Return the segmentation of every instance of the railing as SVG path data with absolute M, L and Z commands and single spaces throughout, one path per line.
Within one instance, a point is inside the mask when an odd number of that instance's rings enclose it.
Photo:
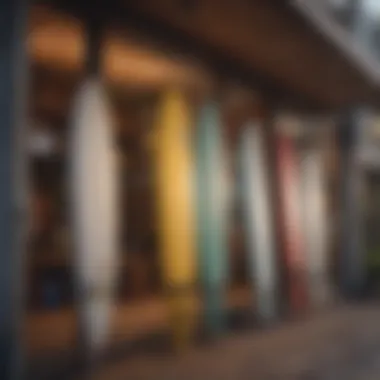
M 349 32 L 353 32 L 355 27 L 356 19 L 358 11 L 358 0 L 323 0 L 319 2 L 334 20 L 342 27 Z M 316 4 L 316 0 L 311 0 L 314 1 Z
M 313 6 L 324 10 L 335 22 L 347 32 L 349 32 L 357 42 L 364 46 L 375 56 L 377 60 L 380 60 L 380 1 L 376 0 L 305 0 L 313 4 Z
M 380 0 L 291 0 L 295 8 L 319 30 L 323 35 L 340 49 L 345 54 L 347 58 L 354 62 L 358 68 L 366 73 L 369 80 L 376 85 L 380 85 Z

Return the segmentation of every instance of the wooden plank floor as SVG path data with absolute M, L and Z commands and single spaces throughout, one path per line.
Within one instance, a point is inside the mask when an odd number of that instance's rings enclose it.
M 363 305 L 359 307 L 346 306 L 322 315 L 266 331 L 246 333 L 228 337 L 216 343 L 201 347 L 197 347 L 186 353 L 175 356 L 167 354 L 143 356 L 131 359 L 122 358 L 105 366 L 90 378 L 96 380 L 112 379 L 117 380 L 139 379 L 144 380 L 214 380 L 281 380 L 374 380 L 380 378 L 380 305 Z
M 71 350 L 74 348 L 77 334 L 75 310 L 71 308 L 56 311 L 31 313 L 26 318 L 25 332 L 26 342 L 29 357 L 41 356 L 45 353 L 60 352 Z M 133 341 L 145 335 L 159 331 L 167 330 L 169 327 L 169 317 L 165 301 L 161 298 L 152 298 L 146 300 L 123 305 L 118 305 L 113 312 L 112 331 L 112 337 L 111 341 L 124 341 L 128 340 Z M 226 301 L 228 308 L 234 308 L 247 307 L 251 303 L 253 298 L 249 288 L 239 288 L 233 290 L 229 293 Z M 194 303 L 194 310 L 195 318 L 201 311 L 201 302 L 198 297 Z
M 380 379 L 380 305 L 368 304 L 364 305 L 338 306 L 334 309 L 296 321 L 287 321 L 269 329 L 247 328 L 237 332 L 233 332 L 216 342 L 199 342 L 188 351 L 175 355 L 161 342 L 152 350 L 120 351 L 107 358 L 91 376 L 92 380 L 126 380 L 130 379 L 151 380 L 202 380 L 246 380 L 250 379 L 261 380 L 371 380 Z M 143 330 L 129 331 L 132 325 L 145 329 L 151 323 L 151 327 L 168 326 L 163 305 L 159 300 L 152 300 L 135 308 L 140 311 L 133 317 L 132 308 L 126 307 L 119 311 L 114 328 L 115 333 L 121 333 L 119 340 L 129 339 Z M 56 341 L 55 350 L 60 347 L 67 349 L 66 340 L 62 338 L 71 323 L 67 315 L 53 315 L 56 319 L 54 327 L 46 324 L 52 322 L 52 315 L 48 318 L 36 317 L 40 324 L 30 337 L 37 348 L 37 341 L 41 348 L 53 347 L 52 342 Z M 75 371 L 71 371 L 62 378 L 81 380 L 86 378 Z M 240 299 L 235 294 L 234 301 L 237 306 L 246 298 L 241 292 Z M 50 364 L 48 360 L 41 360 L 39 371 Z M 44 377 L 38 374 L 38 379 L 58 379 L 57 375 Z M 45 338 L 38 340 L 36 334 L 48 329 L 44 334 Z M 143 320 L 141 309 L 147 307 Z M 58 326 L 63 321 L 67 325 L 63 328 Z

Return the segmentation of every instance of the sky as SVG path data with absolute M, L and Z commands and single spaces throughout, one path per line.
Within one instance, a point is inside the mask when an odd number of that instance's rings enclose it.
M 376 15 L 380 15 L 380 0 L 363 0 L 369 12 L 373 12 L 375 16 Z

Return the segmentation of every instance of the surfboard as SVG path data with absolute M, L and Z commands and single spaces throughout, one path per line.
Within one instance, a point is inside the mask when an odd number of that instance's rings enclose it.
M 339 281 L 340 289 L 344 296 L 350 299 L 355 299 L 362 296 L 366 286 L 366 281 L 368 277 L 365 252 L 366 248 L 364 234 L 364 188 L 366 176 L 362 160 L 363 158 L 363 144 L 366 139 L 364 133 L 367 129 L 365 125 L 369 125 L 371 115 L 365 107 L 354 107 L 347 110 L 340 118 L 338 122 L 339 154 L 340 199 L 341 203 L 340 208 L 339 243 L 340 247 L 339 264 Z
M 223 139 L 219 108 L 216 104 L 210 102 L 201 109 L 197 125 L 196 142 L 197 168 L 197 193 L 199 266 L 204 297 L 205 326 L 207 331 L 213 335 L 221 333 L 225 329 L 226 315 L 224 308 L 224 301 L 227 279 L 228 251 L 228 178 L 226 154 Z
M 300 154 L 300 176 L 302 188 L 302 217 L 305 241 L 305 248 L 307 265 L 306 266 L 309 285 L 310 301 L 311 305 L 316 308 L 322 307 L 327 303 L 330 294 L 329 285 L 327 249 L 327 221 L 326 210 L 325 189 L 322 152 L 316 147 L 309 147 L 302 150 Z
M 277 315 L 278 310 L 277 299 L 277 289 L 278 281 L 276 269 L 276 254 L 274 244 L 273 224 L 269 192 L 269 186 L 268 169 L 264 142 L 260 125 L 254 122 L 249 122 L 242 131 L 238 148 L 241 184 L 241 194 L 245 234 L 248 251 L 249 270 L 256 301 L 256 313 L 260 321 L 267 322 L 274 319 Z
M 118 223 L 117 212 L 118 208 L 117 199 L 117 176 L 116 153 L 114 145 L 111 118 L 106 96 L 101 84 L 95 77 L 89 77 L 81 85 L 74 99 L 71 117 L 71 126 L 69 157 L 69 168 L 70 200 L 74 239 L 74 269 L 79 307 L 82 339 L 88 355 L 93 356 L 103 351 L 109 338 L 110 328 L 111 309 L 114 301 L 114 294 L 116 278 L 117 258 L 117 227 Z
M 193 314 L 193 305 L 196 277 L 195 207 L 193 174 L 194 166 L 191 145 L 191 111 L 181 91 L 171 90 L 162 95 L 159 102 L 155 127 L 155 149 L 157 220 L 158 235 L 160 260 L 165 293 L 168 299 L 175 347 L 180 348 L 187 346 L 192 336 L 194 327 Z
M 306 262 L 302 226 L 302 216 L 300 207 L 301 201 L 299 170 L 293 138 L 281 129 L 281 121 L 278 121 L 280 124 L 276 131 L 275 142 L 276 154 L 277 192 L 279 203 L 278 217 L 277 220 L 281 238 L 281 243 L 282 259 L 285 276 L 285 294 L 290 311 L 296 313 L 305 311 L 308 305 L 308 287 L 306 269 Z

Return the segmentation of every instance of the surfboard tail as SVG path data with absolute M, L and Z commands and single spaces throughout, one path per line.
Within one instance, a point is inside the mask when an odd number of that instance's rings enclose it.
M 218 287 L 210 288 L 204 290 L 204 321 L 205 327 L 208 333 L 212 336 L 218 336 L 222 334 L 226 329 L 227 325 L 227 319 L 224 300 L 225 290 L 220 286 Z
M 176 350 L 182 351 L 188 348 L 191 341 L 193 341 L 196 322 L 195 314 L 196 302 L 196 297 L 193 291 L 186 292 L 175 294 L 168 294 L 167 299 L 169 307 L 169 314 L 172 330 L 172 342 Z

